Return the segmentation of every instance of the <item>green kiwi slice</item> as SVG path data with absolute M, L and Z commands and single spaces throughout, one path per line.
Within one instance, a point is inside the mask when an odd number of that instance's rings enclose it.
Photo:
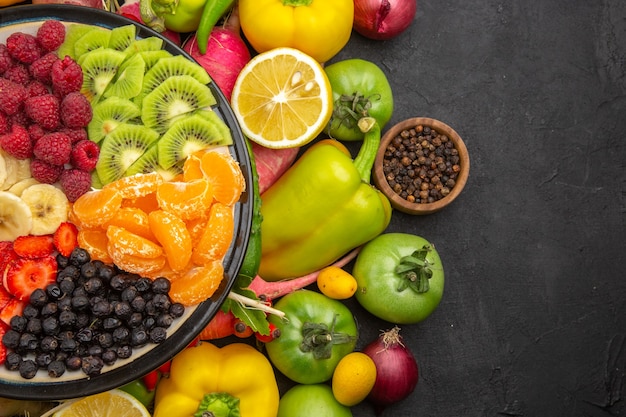
M 144 77 L 142 90 L 143 94 L 147 94 L 171 76 L 186 75 L 192 76 L 202 84 L 206 84 L 212 81 L 204 68 L 198 64 L 180 55 L 167 58 L 163 58 L 153 65 L 146 73 Z
M 171 76 L 143 98 L 141 119 L 145 125 L 156 130 L 161 133 L 165 132 L 176 118 L 201 109 L 207 109 L 216 104 L 216 100 L 208 86 L 199 82 L 194 78 L 188 75 Z
M 141 91 L 141 87 L 145 71 L 145 63 L 140 55 L 136 54 L 131 56 L 122 62 L 114 78 L 104 92 L 104 97 L 111 97 L 115 96 L 121 98 L 130 99 L 138 95 Z
M 127 176 L 143 173 L 157 172 L 167 181 L 171 180 L 176 176 L 183 172 L 181 163 L 174 165 L 167 169 L 163 169 L 159 164 L 158 157 L 158 143 L 155 143 L 136 161 L 131 165 L 124 175 Z
M 89 139 L 98 143 L 107 135 L 114 130 L 117 126 L 140 116 L 141 112 L 140 108 L 130 100 L 113 96 L 101 101 L 94 106 L 92 119 L 87 127 Z
M 106 48 L 108 47 L 111 31 L 92 26 L 92 30 L 86 33 L 75 42 L 74 47 L 74 52 L 76 59 L 80 62 L 82 56 L 89 52 L 99 49 Z
M 119 67 L 126 57 L 126 53 L 107 48 L 93 50 L 83 55 L 80 64 L 83 70 L 83 82 L 81 91 L 93 105 L 98 102 L 104 92 L 115 76 Z
M 200 113 L 197 113 L 182 117 L 172 123 L 170 127 L 161 137 L 157 144 L 158 148 L 158 157 L 159 165 L 166 170 L 184 160 L 193 153 L 206 148 L 212 145 L 224 145 L 232 143 L 232 141 L 225 140 L 217 127 Z
M 136 53 L 144 51 L 152 51 L 161 50 L 163 46 L 163 40 L 159 38 L 155 37 L 146 38 L 135 40 L 125 49 L 125 52 L 130 53 Z
M 233 143 L 232 133 L 230 129 L 223 120 L 217 113 L 212 110 L 203 110 L 198 113 L 217 128 L 220 133 L 222 140 L 221 144 L 225 145 L 229 145 Z
M 111 31 L 108 47 L 120 51 L 125 51 L 131 44 L 135 40 L 136 36 L 136 30 L 135 25 L 130 24 L 113 28 Z
M 126 123 L 120 125 L 108 135 L 104 139 L 100 145 L 100 152 L 96 168 L 97 174 L 103 185 L 105 185 L 122 177 L 132 164 L 140 158 L 160 136 L 157 132 L 144 126 Z
M 170 52 L 164 49 L 158 50 L 142 51 L 138 53 L 144 60 L 146 64 L 146 72 L 150 70 L 152 67 L 162 59 L 168 58 L 174 56 Z
M 87 33 L 95 29 L 93 26 L 84 24 L 74 23 L 67 27 L 65 36 L 64 41 L 58 49 L 57 52 L 57 56 L 62 59 L 66 56 L 70 56 L 72 59 L 76 59 L 75 51 L 74 47 L 77 40 L 79 39 Z

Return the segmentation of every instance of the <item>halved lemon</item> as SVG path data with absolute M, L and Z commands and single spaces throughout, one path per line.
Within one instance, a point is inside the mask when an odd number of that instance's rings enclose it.
M 331 86 L 321 65 L 313 58 L 297 49 L 285 47 L 281 47 L 264 52 L 254 57 L 241 71 L 234 86 L 231 101 L 231 105 L 243 132 L 247 137 L 265 147 L 276 149 L 302 146 L 311 141 L 321 133 L 329 121 L 333 110 Z
M 119 389 L 112 390 L 82 398 L 75 401 L 71 400 L 59 406 L 59 410 L 52 415 L 55 417 L 152 417 L 144 405 L 131 395 Z

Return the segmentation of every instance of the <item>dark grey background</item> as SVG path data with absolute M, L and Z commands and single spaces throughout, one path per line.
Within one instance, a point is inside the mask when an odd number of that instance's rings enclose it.
M 440 252 L 446 272 L 446 293 L 437 311 L 423 323 L 403 327 L 403 333 L 420 366 L 420 380 L 412 396 L 387 410 L 382 416 L 524 416 L 535 417 L 626 416 L 626 231 L 626 3 L 622 0 L 543 0 L 538 2 L 489 0 L 420 0 L 412 27 L 396 39 L 383 42 L 367 40 L 355 33 L 346 48 L 332 61 L 363 57 L 383 67 L 394 90 L 396 106 L 391 124 L 416 115 L 440 119 L 459 132 L 469 149 L 471 161 L 470 179 L 462 195 L 450 207 L 434 215 L 416 217 L 394 212 L 389 231 L 414 232 L 434 242 Z M 390 324 L 374 319 L 352 302 L 361 326 L 359 349 Z M 353 407 L 354 417 L 375 416 L 369 404 Z

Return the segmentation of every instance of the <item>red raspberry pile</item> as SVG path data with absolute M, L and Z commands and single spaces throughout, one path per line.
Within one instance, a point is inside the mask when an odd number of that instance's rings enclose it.
M 44 183 L 59 183 L 70 201 L 74 201 L 91 188 L 91 173 L 95 168 L 99 154 L 99 146 L 88 139 L 86 128 L 92 117 L 92 109 L 88 100 L 80 92 L 83 81 L 82 67 L 70 57 L 58 58 L 56 51 L 65 39 L 65 26 L 57 20 L 46 20 L 34 35 L 17 31 L 8 37 L 5 44 L 0 44 L 0 146 L 6 152 L 19 159 L 31 158 L 31 175 L 38 181 Z

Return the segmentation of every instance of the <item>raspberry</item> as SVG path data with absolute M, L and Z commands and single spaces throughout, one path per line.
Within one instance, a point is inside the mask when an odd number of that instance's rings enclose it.
M 29 64 L 41 57 L 42 51 L 37 40 L 33 35 L 21 32 L 13 32 L 6 40 L 6 46 L 11 56 L 16 60 L 23 63 Z
M 18 111 L 18 112 L 10 116 L 10 121 L 11 125 L 16 124 L 26 127 L 30 125 L 31 124 L 31 120 L 30 119 L 26 114 L 26 113 L 22 111 Z
M 100 149 L 96 143 L 90 140 L 82 140 L 84 141 L 77 142 L 72 149 L 71 153 L 70 162 L 74 167 L 83 171 L 90 172 L 94 170 L 97 163 Z
M 84 128 L 80 128 L 72 129 L 65 127 L 60 128 L 56 131 L 62 132 L 68 135 L 70 138 L 73 145 L 83 140 L 87 140 L 88 136 L 87 132 Z
M 12 67 L 15 63 L 8 50 L 5 44 L 4 43 L 0 43 L 0 74 L 2 74 L 8 69 Z
M 44 129 L 51 130 L 57 129 L 60 123 L 60 105 L 59 100 L 53 93 L 40 96 L 30 97 L 25 101 L 24 107 L 24 111 L 33 122 L 41 125 Z
M 33 154 L 33 145 L 29 134 L 26 128 L 18 124 L 13 124 L 10 132 L 0 136 L 0 146 L 9 154 L 18 159 L 25 159 L 30 158 Z
M 66 95 L 61 102 L 61 116 L 64 126 L 71 128 L 77 128 L 86 127 L 92 119 L 92 109 L 90 104 L 86 97 L 79 92 L 73 92 Z
M 41 183 L 52 184 L 58 181 L 64 169 L 64 167 L 60 165 L 53 165 L 39 159 L 35 158 L 31 162 L 30 168 L 32 177 Z
M 6 79 L 22 85 L 26 85 L 30 82 L 31 78 L 30 72 L 26 66 L 22 64 L 17 64 L 7 70 L 3 75 Z
M 91 189 L 92 179 L 90 173 L 77 169 L 65 169 L 61 174 L 60 181 L 61 187 L 70 202 L 74 202 L 82 195 Z
M 33 78 L 42 82 L 48 85 L 52 83 L 51 77 L 52 67 L 53 63 L 60 60 L 55 52 L 51 52 L 44 55 L 29 66 L 29 71 Z
M 52 66 L 51 78 L 53 91 L 62 96 L 64 96 L 71 92 L 80 91 L 83 81 L 83 74 L 82 69 L 79 64 L 74 61 L 71 57 L 67 56 L 55 62 Z
M 29 98 L 30 97 L 42 96 L 48 94 L 49 94 L 49 90 L 47 86 L 43 83 L 37 80 L 33 80 L 27 85 L 26 86 Z
M 48 51 L 54 51 L 60 47 L 65 38 L 65 27 L 59 20 L 46 20 L 37 31 L 36 38 L 41 46 Z
M 11 122 L 10 120 L 4 113 L 0 112 L 0 134 L 4 134 L 10 131 Z
M 44 135 L 35 143 L 34 152 L 35 157 L 54 165 L 63 165 L 69 162 L 71 150 L 71 143 L 70 139 L 66 134 L 59 132 L 52 132 Z
M 2 78 L 0 78 L 0 110 L 4 112 L 6 115 L 10 116 L 21 110 L 24 102 L 28 96 L 27 90 L 24 86 Z
M 30 135 L 31 139 L 32 142 L 35 143 L 44 135 L 47 133 L 39 124 L 32 124 L 28 126 L 28 131 Z

